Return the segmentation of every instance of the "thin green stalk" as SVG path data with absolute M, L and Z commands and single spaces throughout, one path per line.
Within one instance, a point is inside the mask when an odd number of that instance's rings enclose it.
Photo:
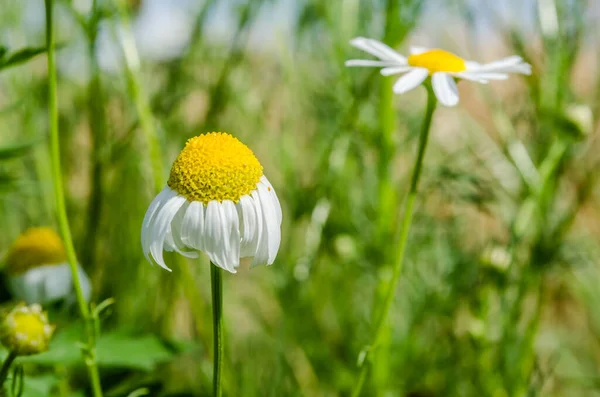
M 124 26 L 124 30 L 118 33 L 125 61 L 127 83 L 135 104 L 142 130 L 145 135 L 146 141 L 149 147 L 149 152 L 154 181 L 154 186 L 156 191 L 163 190 L 164 182 L 162 159 L 159 140 L 157 135 L 151 108 L 146 96 L 143 90 L 138 73 L 140 66 L 140 60 L 132 33 L 126 3 L 122 0 L 115 0 L 121 20 Z
M 60 143 L 58 125 L 57 77 L 55 61 L 54 35 L 53 28 L 53 0 L 45 0 L 47 60 L 48 64 L 48 85 L 50 148 L 51 169 L 55 195 L 57 219 L 71 272 L 76 296 L 80 313 L 85 323 L 85 328 L 87 336 L 87 345 L 82 351 L 89 375 L 94 397 L 101 397 L 102 394 L 99 375 L 95 357 L 95 337 L 94 320 L 91 315 L 84 296 L 80 282 L 76 255 L 67 216 L 60 160 Z
M 222 291 L 222 270 L 211 262 L 211 288 L 213 311 L 213 334 L 214 345 L 213 382 L 213 397 L 220 397 L 222 394 L 221 378 L 223 355 L 223 340 Z
M 395 256 L 395 264 L 392 277 L 385 295 L 385 299 L 378 319 L 376 323 L 375 330 L 371 344 L 369 346 L 370 351 L 374 350 L 377 346 L 385 330 L 385 326 L 402 271 L 405 254 L 413 213 L 423 161 L 428 141 L 432 118 L 437 102 L 435 95 L 431 87 L 427 84 L 427 107 L 420 135 L 418 153 L 414 166 L 408 195 L 404 211 L 403 220 L 401 227 L 401 231 Z M 367 375 L 368 367 L 365 359 L 361 363 L 361 372 L 352 394 L 352 396 L 359 397 Z
M 11 351 L 5 360 L 0 368 L 0 389 L 2 388 L 4 383 L 6 379 L 11 366 L 15 359 L 16 359 L 17 355 L 14 351 Z

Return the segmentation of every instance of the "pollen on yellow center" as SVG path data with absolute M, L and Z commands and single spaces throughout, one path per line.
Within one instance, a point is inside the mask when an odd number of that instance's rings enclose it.
M 456 55 L 446 51 L 438 49 L 434 49 L 418 54 L 410 55 L 408 58 L 408 65 L 415 67 L 421 67 L 429 70 L 430 75 L 437 72 L 452 72 L 456 73 L 466 71 L 466 65 L 464 60 Z
M 17 238 L 9 250 L 6 257 L 6 270 L 13 275 L 21 274 L 33 268 L 44 265 L 57 265 L 67 261 L 65 249 L 61 239 L 53 229 L 43 227 L 31 228 L 27 230 Z
M 213 200 L 219 201 L 230 200 L 237 203 L 241 197 L 255 190 L 260 179 L 263 174 L 263 168 L 251 150 L 237 139 L 226 133 L 214 132 L 195 137 L 188 140 L 186 145 L 173 164 L 168 182 L 168 186 L 191 201 L 199 201 L 205 204 Z
M 27 336 L 30 339 L 38 339 L 39 337 L 43 337 L 46 333 L 46 327 L 47 323 L 43 321 L 43 318 L 39 314 L 26 312 L 18 312 L 13 314 L 12 320 L 13 322 L 14 332 L 20 334 Z

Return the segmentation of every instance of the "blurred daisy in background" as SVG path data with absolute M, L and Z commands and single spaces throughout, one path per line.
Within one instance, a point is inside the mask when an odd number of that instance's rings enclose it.
M 61 239 L 52 229 L 44 227 L 28 229 L 17 238 L 6 254 L 4 269 L 9 289 L 14 298 L 25 301 L 29 304 L 37 303 L 44 304 L 74 296 L 73 281 L 70 267 L 67 261 L 65 249 Z M 84 296 L 88 301 L 91 293 L 90 281 L 82 268 L 78 265 L 79 277 Z
M 531 75 L 531 66 L 518 56 L 511 56 L 491 63 L 483 64 L 466 60 L 456 55 L 441 49 L 429 49 L 422 47 L 411 47 L 411 54 L 407 57 L 400 54 L 385 44 L 373 39 L 359 37 L 350 41 L 353 46 L 380 59 L 378 60 L 347 60 L 345 66 L 381 67 L 381 74 L 385 76 L 404 74 L 396 82 L 393 87 L 394 93 L 401 94 L 409 91 L 417 87 L 430 77 L 434 92 L 439 102 L 446 106 L 455 106 L 459 101 L 458 92 L 455 79 L 461 79 L 473 81 L 485 84 L 492 80 L 506 80 L 511 73 Z
M 213 264 L 234 274 L 240 263 L 240 258 L 253 257 L 252 267 L 264 264 L 269 265 L 273 263 L 279 248 L 281 237 L 282 210 L 275 191 L 263 172 L 263 168 L 251 150 L 237 139 L 226 133 L 214 132 L 189 139 L 185 147 L 173 164 L 167 185 L 151 203 L 143 221 L 141 233 L 142 248 L 147 259 L 168 270 L 163 258 L 163 250 L 174 251 L 188 257 L 196 257 L 198 251 L 205 252 Z

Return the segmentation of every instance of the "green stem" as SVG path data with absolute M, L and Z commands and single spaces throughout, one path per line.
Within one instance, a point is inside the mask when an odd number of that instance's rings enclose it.
M 72 275 L 75 292 L 81 317 L 84 319 L 87 336 L 87 348 L 82 349 L 92 386 L 94 397 L 101 397 L 102 395 L 98 370 L 95 358 L 95 339 L 94 320 L 91 316 L 80 282 L 76 256 L 67 216 L 60 160 L 60 144 L 58 123 L 57 72 L 56 74 L 53 22 L 53 0 L 45 0 L 46 36 L 48 72 L 48 89 L 51 169 L 54 188 L 58 224 L 65 248 L 67 258 Z
M 157 135 L 151 108 L 145 94 L 138 75 L 140 64 L 139 56 L 131 30 L 127 6 L 125 0 L 115 0 L 121 20 L 124 26 L 123 31 L 119 34 L 122 50 L 124 55 L 126 70 L 126 77 L 130 93 L 134 100 L 140 123 L 148 145 L 151 165 L 153 171 L 154 185 L 155 191 L 161 191 L 164 186 L 164 180 L 162 160 L 160 145 Z
M 0 369 L 0 389 L 2 388 L 4 383 L 6 379 L 11 366 L 15 359 L 16 359 L 17 355 L 14 351 L 10 351 L 9 355 L 7 357 L 3 363 Z
M 223 338 L 222 295 L 222 270 L 211 262 L 211 288 L 213 311 L 214 353 L 213 376 L 213 397 L 218 397 L 222 396 L 221 378 L 223 355 Z
M 401 232 L 395 257 L 395 264 L 391 281 L 388 286 L 383 306 L 376 324 L 372 341 L 367 350 L 372 352 L 377 346 L 384 332 L 388 316 L 402 271 L 405 254 L 413 213 L 423 161 L 428 141 L 432 118 L 437 102 L 435 95 L 431 87 L 427 84 L 427 107 L 420 135 L 418 153 L 414 166 L 408 195 L 404 211 L 403 220 L 401 227 Z M 368 368 L 365 358 L 361 363 L 361 372 L 352 394 L 352 396 L 359 397 L 365 381 Z

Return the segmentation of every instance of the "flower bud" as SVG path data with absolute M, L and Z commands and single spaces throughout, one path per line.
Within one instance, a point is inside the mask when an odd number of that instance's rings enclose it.
M 40 353 L 46 351 L 55 328 L 53 325 L 49 324 L 47 315 L 38 304 L 27 306 L 23 304 L 17 304 L 5 317 L 2 322 L 0 329 L 0 342 L 10 351 L 18 355 L 31 355 Z

